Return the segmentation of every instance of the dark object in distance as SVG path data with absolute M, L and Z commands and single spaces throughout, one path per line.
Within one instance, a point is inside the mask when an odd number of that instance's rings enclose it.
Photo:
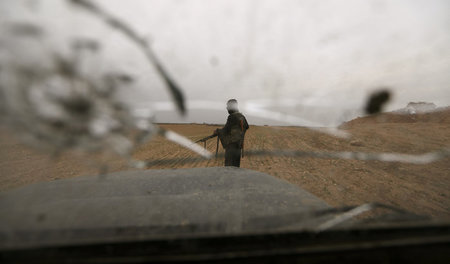
M 371 94 L 368 101 L 366 105 L 365 112 L 368 114 L 375 114 L 381 112 L 383 105 L 389 101 L 390 97 L 390 91 L 388 90 L 380 90 Z
M 214 133 L 218 135 L 223 147 L 225 150 L 225 166 L 231 166 L 240 167 L 241 156 L 243 157 L 244 142 L 245 134 L 249 127 L 248 123 L 244 115 L 238 111 L 238 103 L 236 99 L 230 99 L 227 103 L 227 110 L 229 114 L 227 121 L 225 125 L 222 129 L 217 129 Z

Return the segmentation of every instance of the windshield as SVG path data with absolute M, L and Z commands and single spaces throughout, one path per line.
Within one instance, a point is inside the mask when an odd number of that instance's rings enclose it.
M 270 1 L 150 1 L 82 0 L 52 1 L 2 0 L 0 4 L 0 177 L 2 232 L 38 230 L 97 230 L 99 238 L 107 228 L 132 227 L 150 235 L 221 232 L 226 234 L 270 230 L 311 230 L 318 232 L 341 226 L 386 222 L 403 225 L 416 221 L 449 223 L 450 217 L 450 159 L 450 75 L 450 3 L 444 0 L 422 1 Z

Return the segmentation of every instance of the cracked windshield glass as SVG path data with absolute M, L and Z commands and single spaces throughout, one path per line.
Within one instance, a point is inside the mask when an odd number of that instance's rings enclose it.
M 294 0 L 197 1 L 39 0 L 1 0 L 0 8 L 0 249 L 98 241 L 171 236 L 309 231 L 314 232 L 374 225 L 403 226 L 419 223 L 425 225 L 449 222 L 450 218 L 450 11 L 450 2 L 443 0 L 298 1 Z

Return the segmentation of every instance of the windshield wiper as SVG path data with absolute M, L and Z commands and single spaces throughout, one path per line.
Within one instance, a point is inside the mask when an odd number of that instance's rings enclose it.
M 367 222 L 383 222 L 387 221 L 391 222 L 400 221 L 423 221 L 431 219 L 428 216 L 418 215 L 393 206 L 375 202 L 354 206 L 347 206 L 310 211 L 281 215 L 258 217 L 252 218 L 244 223 L 244 230 L 247 226 L 250 229 L 278 229 L 294 227 L 301 224 L 303 226 L 312 231 L 319 232 L 347 223 L 351 221 L 351 225 L 359 224 Z M 387 209 L 395 214 L 393 215 L 383 215 L 364 220 L 355 220 L 356 217 L 366 212 L 375 210 L 376 209 Z

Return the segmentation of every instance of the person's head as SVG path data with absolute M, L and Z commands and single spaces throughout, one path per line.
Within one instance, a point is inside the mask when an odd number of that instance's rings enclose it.
M 236 99 L 232 99 L 228 100 L 227 104 L 227 108 L 226 108 L 230 114 L 236 112 L 238 112 L 238 104 Z

